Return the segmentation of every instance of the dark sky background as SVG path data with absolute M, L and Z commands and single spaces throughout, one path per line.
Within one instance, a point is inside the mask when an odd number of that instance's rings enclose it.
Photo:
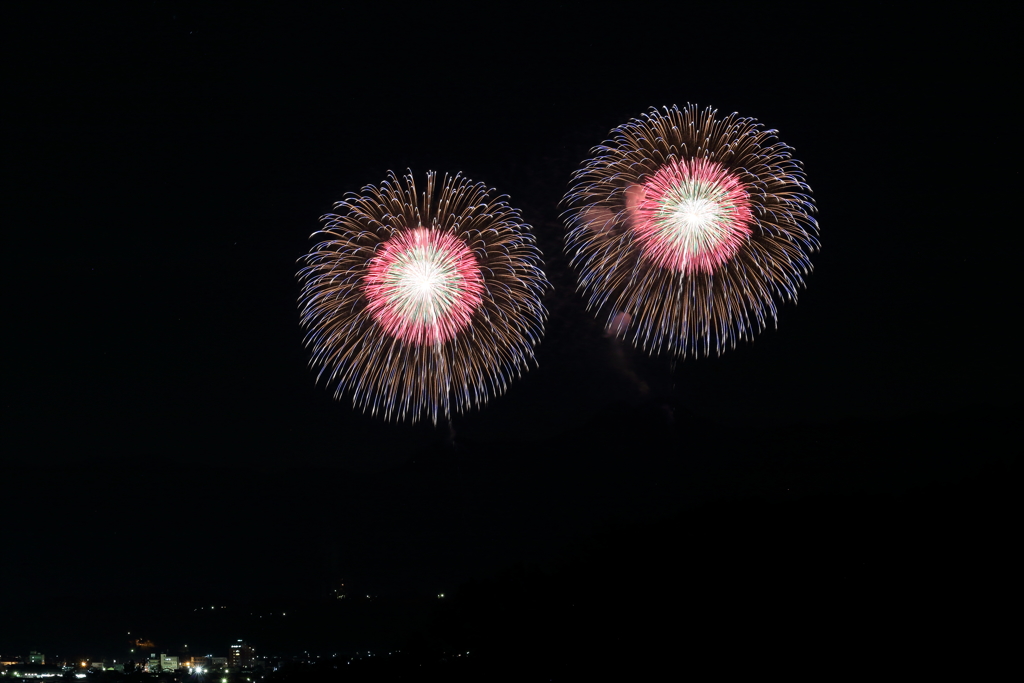
M 550 563 L 610 525 L 640 523 L 753 498 L 843 501 L 860 496 L 907 496 L 923 489 L 954 506 L 964 486 L 979 492 L 1015 461 L 1007 439 L 1016 420 L 1015 271 L 1009 239 L 1020 219 L 1006 209 L 1019 191 L 999 84 L 1011 54 L 993 34 L 1000 22 L 952 15 L 891 16 L 882 5 L 794 14 L 680 5 L 668 15 L 625 4 L 615 11 L 554 4 L 538 12 L 481 5 L 467 11 L 368 3 L 317 10 L 157 1 L 122 10 L 36 5 L 4 20 L 7 165 L 3 260 L 6 333 L 3 434 L 4 612 L 23 614 L 0 633 L 0 651 L 63 647 L 96 635 L 87 625 L 52 635 L 53 610 L 102 611 L 109 623 L 136 623 L 158 609 L 314 599 L 340 576 L 358 593 L 431 595 L 518 564 Z M 612 128 L 654 106 L 692 103 L 755 117 L 795 148 L 816 197 L 822 247 L 798 304 L 781 305 L 778 326 L 717 359 L 653 359 L 605 335 L 575 290 L 557 205 L 575 168 Z M 296 265 L 322 215 L 344 194 L 404 170 L 461 173 L 506 193 L 535 231 L 553 289 L 544 300 L 550 316 L 534 369 L 483 408 L 443 426 L 392 424 L 361 414 L 313 379 L 298 322 Z

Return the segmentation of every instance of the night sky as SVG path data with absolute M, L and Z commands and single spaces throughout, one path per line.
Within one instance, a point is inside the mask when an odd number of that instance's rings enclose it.
M 936 534 L 937 517 L 998 537 L 974 503 L 1010 506 L 1006 477 L 1016 470 L 1016 295 L 1012 247 L 1019 180 L 999 84 L 1011 53 L 994 35 L 999 18 L 887 15 L 879 7 L 801 14 L 702 6 L 656 15 L 636 6 L 584 11 L 565 4 L 534 13 L 488 5 L 462 11 L 368 3 L 320 11 L 157 1 L 122 10 L 36 6 L 6 19 L 5 337 L 3 462 L 0 654 L 103 646 L 124 630 L 182 623 L 164 642 L 190 637 L 183 614 L 204 605 L 301 604 L 321 598 L 341 577 L 355 594 L 428 597 L 520 567 L 551 567 L 610 530 L 693 518 L 712 530 L 752 508 L 837 512 L 855 530 L 883 528 L 884 511 L 928 504 L 919 527 Z M 656 106 L 691 103 L 756 118 L 794 148 L 814 192 L 822 246 L 798 303 L 780 305 L 778 325 L 716 359 L 652 358 L 609 336 L 584 304 L 564 250 L 559 203 L 572 173 L 612 128 Z M 314 379 L 298 320 L 296 271 L 322 216 L 344 195 L 404 170 L 461 173 L 497 189 L 532 224 L 553 289 L 543 299 L 550 314 L 535 366 L 484 408 L 440 425 L 388 423 L 361 413 Z M 625 573 L 608 590 L 630 591 L 638 574 Z M 623 565 L 654 561 L 637 550 Z

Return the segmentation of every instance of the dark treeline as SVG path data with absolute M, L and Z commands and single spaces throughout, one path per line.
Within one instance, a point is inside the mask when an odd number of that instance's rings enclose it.
M 729 449 L 715 452 L 712 439 L 688 440 L 694 453 L 716 453 L 703 469 L 698 462 L 681 474 L 691 503 L 656 517 L 656 506 L 630 521 L 624 510 L 629 498 L 580 498 L 580 491 L 612 477 L 612 471 L 558 469 L 559 458 L 551 458 L 544 490 L 509 465 L 526 456 L 511 443 L 507 452 L 465 439 L 455 452 L 441 441 L 387 476 L 419 492 L 434 484 L 449 497 L 501 474 L 522 483 L 522 495 L 562 503 L 544 508 L 567 517 L 573 505 L 607 503 L 611 512 L 601 533 L 579 534 L 546 559 L 504 560 L 495 571 L 475 571 L 442 601 L 415 588 L 334 601 L 316 581 L 329 573 L 317 541 L 322 529 L 283 519 L 299 531 L 263 538 L 274 515 L 252 518 L 248 492 L 259 492 L 255 500 L 283 500 L 271 511 L 306 510 L 300 503 L 374 494 L 380 475 L 299 478 L 286 472 L 249 471 L 199 498 L 163 487 L 139 486 L 139 471 L 57 470 L 49 480 L 27 467 L 3 497 L 13 510 L 53 509 L 53 524 L 21 538 L 1 562 L 13 575 L 71 570 L 82 577 L 77 591 L 14 595 L 0 633 L 8 649 L 43 647 L 50 654 L 115 656 L 127 646 L 126 630 L 144 634 L 172 655 L 186 641 L 195 651 L 221 653 L 233 638 L 243 637 L 257 645 L 259 654 L 290 656 L 306 650 L 341 660 L 358 650 L 402 653 L 345 664 L 346 677 L 365 669 L 372 679 L 388 668 L 481 672 L 516 671 L 525 678 L 572 677 L 574 671 L 701 661 L 753 667 L 767 657 L 783 661 L 870 659 L 897 652 L 935 662 L 971 653 L 999 651 L 998 618 L 1007 608 L 1010 570 L 1012 478 L 1017 466 L 987 420 L 1000 418 L 975 414 L 971 418 L 794 430 L 761 439 L 756 431 L 730 434 Z M 548 454 L 567 449 L 620 449 L 632 466 L 618 478 L 633 481 L 667 434 L 682 442 L 688 422 L 638 424 L 639 417 L 618 430 L 612 420 L 550 444 Z M 223 598 L 215 611 L 192 611 L 211 601 L 200 590 L 176 592 L 193 584 L 168 581 L 200 571 L 227 556 L 233 562 L 213 575 L 227 588 L 237 581 L 249 599 Z M 54 496 L 106 514 L 118 523 L 91 535 L 54 507 Z M 92 565 L 149 586 L 147 594 L 118 593 Z M 185 516 L 184 549 L 161 540 L 177 516 Z M 295 584 L 306 592 L 274 596 L 273 588 Z M 314 675 L 297 664 L 275 677 Z M 130 530 L 149 527 L 148 536 L 118 534 L 120 524 Z M 225 532 L 239 528 L 238 545 L 224 545 Z M 734 494 L 715 493 L 723 476 Z M 90 478 L 104 486 L 78 488 Z M 267 586 L 264 600 L 253 587 Z M 657 492 L 654 476 L 645 488 Z
M 340 619 L 337 605 L 296 607 L 295 621 L 264 629 L 264 638 L 284 642 L 313 636 L 321 648 L 350 640 L 359 627 L 367 627 L 401 651 L 347 662 L 347 656 L 325 657 L 317 665 L 291 664 L 265 676 L 267 681 L 416 679 L 441 675 L 456 680 L 492 680 L 505 674 L 516 680 L 573 680 L 584 674 L 655 672 L 671 667 L 678 672 L 715 667 L 756 671 L 779 666 L 859 667 L 894 657 L 929 667 L 964 661 L 981 668 L 1005 650 L 1008 636 L 1000 636 L 1000 614 L 1006 611 L 1012 566 L 1010 512 L 1012 464 L 993 464 L 958 482 L 875 495 L 852 494 L 773 499 L 758 497 L 708 503 L 655 522 L 613 525 L 575 547 L 553 565 L 512 567 L 490 579 L 470 581 L 444 601 L 390 600 L 349 607 L 367 615 Z
M 440 605 L 425 628 L 415 631 L 400 656 L 281 670 L 276 680 L 368 680 L 443 675 L 458 679 L 575 680 L 584 675 L 622 675 L 740 670 L 749 672 L 810 667 L 823 673 L 871 668 L 899 660 L 908 672 L 965 666 L 980 672 L 1006 654 L 1009 639 L 1000 625 L 1009 597 L 1011 565 L 1008 468 L 996 466 L 960 484 L 917 489 L 896 495 L 821 497 L 771 501 L 753 498 L 728 504 L 709 504 L 661 522 L 613 527 L 577 548 L 568 560 L 546 570 L 519 567 L 491 580 L 465 583 L 453 599 Z

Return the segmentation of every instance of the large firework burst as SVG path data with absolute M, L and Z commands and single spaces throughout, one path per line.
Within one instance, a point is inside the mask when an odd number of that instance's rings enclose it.
M 313 236 L 323 238 L 301 261 L 301 319 L 312 354 L 311 364 L 336 387 L 337 398 L 351 389 L 354 405 L 391 418 L 418 420 L 425 412 L 434 420 L 484 403 L 491 395 L 503 393 L 508 378 L 527 369 L 547 315 L 539 299 L 548 284 L 538 265 L 541 256 L 518 212 L 484 186 L 457 175 L 438 183 L 436 173 L 430 172 L 423 192 L 418 192 L 411 173 L 400 180 L 392 172 L 380 186 L 365 186 L 359 195 L 350 194 L 322 219 L 326 225 Z
M 719 352 L 761 331 L 769 319 L 776 320 L 776 299 L 795 299 L 811 266 L 807 255 L 818 248 L 815 208 L 799 162 L 792 158 L 790 149 L 756 121 L 733 114 L 719 119 L 714 110 L 691 105 L 653 110 L 611 131 L 612 139 L 593 149 L 594 154 L 575 175 L 566 199 L 568 223 L 567 244 L 590 306 L 608 315 L 609 329 L 654 354 L 667 350 L 681 357 Z

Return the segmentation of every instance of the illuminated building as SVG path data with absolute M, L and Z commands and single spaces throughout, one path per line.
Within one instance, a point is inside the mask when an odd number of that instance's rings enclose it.
M 231 645 L 229 656 L 229 664 L 232 669 L 251 668 L 255 662 L 255 652 L 253 648 L 240 639 L 237 644 Z
M 36 664 L 41 665 L 45 664 L 45 655 L 36 651 L 31 651 L 27 660 L 27 663 L 32 664 Z
M 199 668 L 207 669 L 212 667 L 211 657 L 201 656 L 192 656 L 189 661 L 189 666 L 194 669 Z
M 158 656 L 151 656 L 148 662 L 148 669 L 150 672 L 167 671 L 171 671 L 176 670 L 179 666 L 179 660 L 177 656 L 169 656 L 165 654 L 161 654 Z

